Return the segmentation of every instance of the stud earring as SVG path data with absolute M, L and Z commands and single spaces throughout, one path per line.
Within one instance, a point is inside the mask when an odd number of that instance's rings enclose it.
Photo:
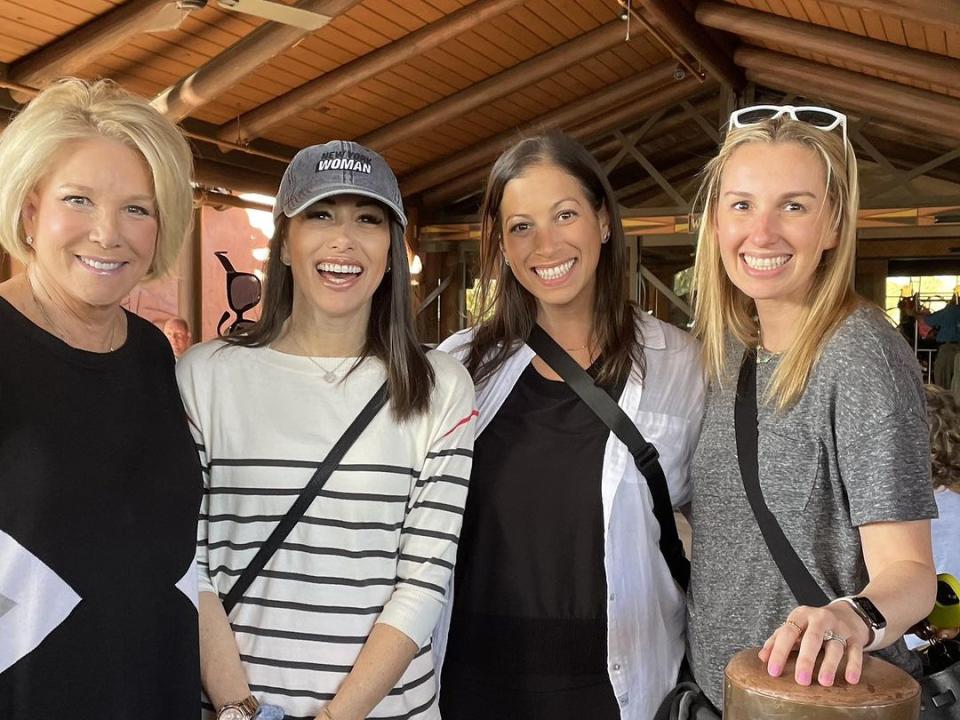
M 27 235 L 25 239 L 25 240 L 27 244 L 32 246 L 34 241 L 31 235 Z
M 604 235 L 602 239 L 602 243 L 606 243 L 610 240 L 611 236 L 611 233 L 609 229 L 608 229 L 606 233 Z

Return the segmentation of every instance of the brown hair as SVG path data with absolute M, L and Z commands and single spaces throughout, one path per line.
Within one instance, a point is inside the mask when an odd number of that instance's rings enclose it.
M 502 234 L 500 209 L 506 184 L 523 174 L 529 167 L 540 164 L 556 165 L 578 181 L 595 212 L 605 208 L 609 216 L 610 238 L 601 248 L 596 274 L 596 295 L 592 325 L 598 341 L 601 360 L 597 381 L 606 385 L 626 376 L 634 367 L 641 378 L 644 370 L 642 346 L 637 325 L 637 309 L 629 299 L 628 250 L 617 203 L 606 176 L 593 156 L 575 140 L 557 130 L 524 139 L 501 154 L 490 171 L 481 211 L 480 268 L 476 312 L 473 321 L 478 323 L 464 364 L 478 385 L 497 371 L 507 359 L 524 343 L 536 321 L 537 301 L 516 279 L 505 265 L 500 249 Z
M 398 421 L 429 410 L 430 396 L 435 383 L 435 374 L 416 336 L 410 289 L 410 277 L 403 228 L 390 210 L 383 204 L 382 209 L 389 219 L 390 245 L 388 264 L 389 270 L 374 293 L 365 344 L 360 358 L 350 373 L 368 356 L 377 357 L 386 365 L 391 407 Z M 260 347 L 268 345 L 280 335 L 284 323 L 292 312 L 294 279 L 291 268 L 281 261 L 281 250 L 291 221 L 281 214 L 269 244 L 270 253 L 266 268 L 262 309 L 259 321 L 246 331 L 226 337 L 227 342 L 247 347 Z
M 930 433 L 932 475 L 934 487 L 943 486 L 954 492 L 960 493 L 960 404 L 951 392 L 935 385 L 925 385 Z

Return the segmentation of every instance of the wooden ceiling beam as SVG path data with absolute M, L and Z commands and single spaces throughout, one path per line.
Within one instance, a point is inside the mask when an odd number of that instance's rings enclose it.
M 846 7 L 861 11 L 868 11 L 883 15 L 929 24 L 936 28 L 960 33 L 960 0 L 830 0 L 832 4 Z
M 654 141 L 694 121 L 689 112 L 679 107 L 672 115 L 660 121 L 638 140 L 642 143 Z M 602 158 L 618 151 L 620 147 L 619 141 L 614 137 L 610 137 L 600 142 L 589 146 L 591 153 L 598 158 Z M 701 115 L 715 111 L 720 106 L 720 97 L 713 96 L 693 103 L 693 110 Z
M 112 52 L 120 47 L 132 37 L 145 31 L 158 13 L 171 0 L 130 0 L 93 19 L 59 39 L 37 50 L 11 65 L 7 77 L 15 82 L 32 87 L 43 88 L 53 80 L 68 75 L 73 75 L 99 58 Z
M 491 160 L 520 136 L 551 129 L 567 127 L 609 110 L 658 87 L 672 82 L 675 65 L 671 62 L 664 62 L 549 113 L 542 115 L 519 127 L 510 129 L 465 149 L 460 150 L 446 158 L 405 175 L 400 181 L 403 194 L 413 194 L 437 185 Z
M 699 25 L 683 5 L 675 0 L 642 0 L 643 5 L 652 19 L 672 36 L 701 63 L 711 76 L 724 85 L 739 90 L 745 85 L 743 73 L 736 65 L 728 53 L 724 51 L 705 28 Z
M 452 39 L 522 3 L 523 0 L 478 0 L 430 24 L 335 69 L 243 114 L 236 120 L 223 125 L 217 135 L 226 139 L 244 143 L 262 135 L 270 128 L 291 117 L 316 107 L 326 100 L 370 78 L 387 71 Z
M 716 87 L 716 81 L 710 80 L 703 84 L 689 76 L 656 92 L 640 98 L 633 102 L 622 106 L 610 112 L 587 121 L 571 129 L 568 133 L 578 139 L 591 138 L 623 127 L 631 122 L 635 122 L 649 114 L 672 106 L 700 91 Z
M 830 28 L 725 3 L 709 1 L 701 2 L 696 11 L 696 18 L 701 24 L 738 35 L 795 48 L 801 51 L 822 54 L 832 58 L 865 65 L 926 83 L 940 84 L 953 89 L 960 88 L 960 60 L 893 44 Z
M 927 129 L 953 137 L 960 137 L 960 127 L 956 120 L 960 115 L 960 100 L 947 96 L 792 56 L 742 45 L 735 53 L 735 61 L 750 73 L 772 74 L 804 81 L 800 90 L 790 89 L 802 95 L 833 96 L 832 102 L 841 107 L 845 107 L 844 94 L 848 93 L 859 99 L 869 99 L 877 105 L 875 115 L 882 117 L 889 111 L 896 111 L 898 116 L 914 118 L 905 125 L 921 129 Z
M 422 109 L 379 128 L 358 138 L 357 142 L 379 151 L 386 149 L 414 136 L 427 134 L 437 126 L 466 114 L 473 110 L 549 77 L 624 42 L 625 27 L 621 20 L 615 20 L 597 28 L 470 86 Z
M 696 78 L 688 77 L 674 84 L 648 94 L 626 105 L 595 120 L 590 121 L 564 130 L 573 138 L 583 140 L 604 133 L 608 133 L 623 126 L 627 122 L 640 120 L 643 116 L 668 108 L 694 93 L 703 87 Z M 480 191 L 489 168 L 483 167 L 446 182 L 423 194 L 423 206 L 428 207 L 435 207 L 465 196 L 472 190 Z M 713 81 L 709 81 L 708 86 L 714 86 Z
M 266 22 L 196 70 L 161 92 L 152 101 L 152 105 L 171 120 L 179 121 L 218 96 L 271 59 L 302 41 L 311 31 L 278 22 Z M 361 0 L 301 0 L 295 7 L 333 17 L 346 12 Z
M 208 188 L 221 188 L 228 189 L 234 193 L 253 193 L 274 196 L 279 186 L 280 177 L 236 166 L 218 162 L 203 158 L 195 158 L 194 165 L 194 178 L 197 183 Z
M 960 128 L 946 125 L 939 121 L 930 121 L 918 114 L 890 105 L 884 106 L 871 95 L 859 93 L 847 86 L 840 87 L 821 81 L 820 79 L 795 73 L 753 70 L 748 68 L 746 72 L 748 80 L 784 92 L 790 92 L 800 96 L 820 98 L 838 108 L 889 121 L 917 131 L 934 133 L 954 137 L 960 141 Z

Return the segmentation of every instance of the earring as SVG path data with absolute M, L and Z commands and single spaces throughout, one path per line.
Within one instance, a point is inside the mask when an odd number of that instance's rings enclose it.
M 611 238 L 611 231 L 608 229 L 604 235 L 602 239 L 602 243 L 604 244 L 608 242 Z
M 25 239 L 25 240 L 27 244 L 32 246 L 34 241 L 31 235 L 27 235 Z

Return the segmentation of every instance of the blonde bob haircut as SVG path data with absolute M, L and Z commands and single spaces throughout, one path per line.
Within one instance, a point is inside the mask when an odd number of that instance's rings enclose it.
M 192 155 L 188 145 L 176 126 L 157 111 L 144 99 L 126 92 L 108 79 L 91 82 L 71 78 L 54 83 L 30 102 L 0 135 L 0 176 L 4 183 L 4 191 L 0 197 L 0 247 L 22 263 L 29 264 L 32 255 L 21 220 L 21 213 L 28 194 L 37 187 L 65 146 L 71 142 L 96 137 L 110 138 L 128 145 L 142 156 L 150 170 L 157 205 L 158 233 L 155 254 L 144 280 L 162 277 L 172 266 L 191 226 L 193 201 L 190 180 L 192 173 Z
M 795 143 L 810 149 L 823 164 L 826 172 L 825 202 L 823 206 L 821 246 L 833 237 L 837 238 L 836 247 L 824 251 L 813 280 L 799 325 L 796 342 L 785 352 L 773 376 L 764 401 L 774 401 L 779 411 L 792 406 L 804 392 L 808 378 L 826 342 L 834 330 L 861 302 L 854 289 L 856 230 L 859 206 L 858 170 L 854 151 L 849 141 L 845 144 L 839 132 L 822 130 L 810 124 L 783 116 L 743 127 L 730 129 L 717 156 L 706 165 L 696 204 L 702 212 L 694 271 L 695 318 L 693 332 L 703 343 L 704 360 L 709 376 L 719 383 L 733 379 L 724 377 L 725 344 L 732 336 L 751 349 L 759 343 L 759 328 L 755 304 L 730 281 L 722 263 L 718 240 L 717 217 L 719 193 L 724 169 L 736 150 L 749 143 Z

